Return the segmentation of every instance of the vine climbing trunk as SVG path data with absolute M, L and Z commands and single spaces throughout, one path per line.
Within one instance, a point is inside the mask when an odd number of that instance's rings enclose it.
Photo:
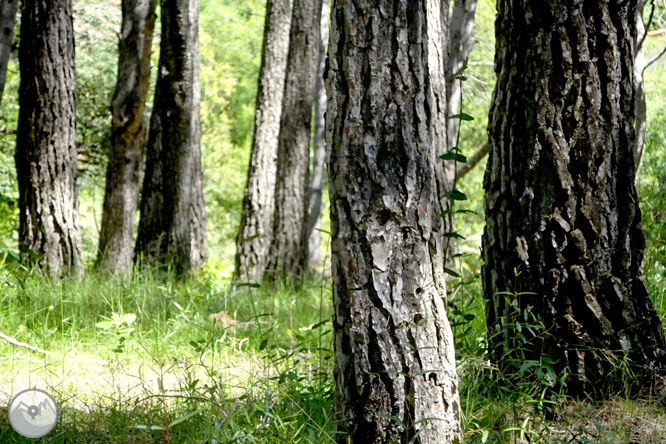
M 399 443 L 444 444 L 461 443 L 458 391 L 452 333 L 447 319 L 441 231 L 442 223 L 435 171 L 436 151 L 433 141 L 442 135 L 436 93 L 443 93 L 441 79 L 432 76 L 442 65 L 445 52 L 436 50 L 445 42 L 446 9 L 436 0 L 406 0 L 370 2 L 355 0 L 335 0 L 332 7 L 327 85 L 327 141 L 331 149 L 329 168 L 331 219 L 335 362 L 335 406 L 338 444 L 372 444 Z
M 565 389 L 572 394 L 608 395 L 615 382 L 609 375 L 620 361 L 648 381 L 666 367 L 666 347 L 661 323 L 647 292 L 642 275 L 644 240 L 635 185 L 634 70 L 637 0 L 622 2 L 572 2 L 561 0 L 535 3 L 500 0 L 497 4 L 495 72 L 497 79 L 488 125 L 490 152 L 484 181 L 486 225 L 483 237 L 483 286 L 487 301 L 487 322 L 491 360 L 504 369 L 513 367 L 523 351 L 526 359 L 539 359 L 544 352 L 556 361 L 555 368 L 570 375 Z M 534 316 L 547 330 L 524 344 L 510 322 L 514 311 Z
M 21 40 L 19 55 L 21 81 L 19 89 L 19 116 L 17 132 L 16 161 L 19 196 L 19 251 L 24 259 L 35 259 L 53 278 L 68 273 L 80 276 L 83 272 L 81 257 L 81 235 L 78 209 L 75 84 L 73 13 L 72 0 L 23 0 L 21 14 Z

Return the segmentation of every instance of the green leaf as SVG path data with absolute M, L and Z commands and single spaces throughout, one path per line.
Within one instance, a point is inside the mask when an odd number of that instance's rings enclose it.
M 240 283 L 242 284 L 237 284 L 237 287 L 245 287 L 256 288 L 260 288 L 261 286 L 260 284 L 256 283 Z
M 463 81 L 465 81 L 468 79 L 465 76 L 461 74 L 462 75 L 456 76 L 456 79 Z
M 486 443 L 488 439 L 489 435 L 489 431 L 487 430 L 483 430 L 482 433 L 482 437 L 481 441 L 482 443 Z
M 460 275 L 456 272 L 455 271 L 445 267 L 444 270 L 446 273 L 454 277 L 460 277 Z
M 416 441 L 419 437 L 422 431 L 418 431 L 411 439 L 408 444 L 412 444 L 416 443 Z
M 432 421 L 436 420 L 441 421 L 445 421 L 445 419 L 436 417 L 426 417 L 428 418 L 423 418 L 415 422 L 414 425 L 416 425 L 422 422 L 428 421 Z
M 467 158 L 463 155 L 451 151 L 439 156 L 441 159 L 446 160 L 453 160 L 457 162 L 463 163 L 467 163 Z
M 470 115 L 465 113 L 458 113 L 460 114 L 453 115 L 448 118 L 452 119 L 455 118 L 459 119 L 463 121 L 473 121 L 474 119 L 475 118 Z
M 451 200 L 457 200 L 461 201 L 463 200 L 467 200 L 467 196 L 463 193 L 456 189 L 454 189 L 444 194 L 443 197 L 449 198 Z
M 267 345 L 268 339 L 269 338 L 264 338 L 261 342 L 259 346 L 259 349 L 260 351 L 265 349 Z
M 455 213 L 468 214 L 479 214 L 475 211 L 471 210 L 462 209 L 460 210 L 456 210 Z
M 170 428 L 178 424 L 183 422 L 192 417 L 198 414 L 204 410 L 200 408 L 192 412 L 186 414 L 176 419 L 170 423 L 169 424 Z

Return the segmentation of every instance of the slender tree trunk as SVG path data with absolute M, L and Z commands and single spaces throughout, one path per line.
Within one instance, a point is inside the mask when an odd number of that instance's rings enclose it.
M 642 12 L 648 0 L 639 0 L 637 8 L 639 12 L 636 16 L 636 49 L 634 67 L 635 107 L 635 123 L 636 137 L 634 153 L 634 162 L 636 166 L 635 174 L 637 179 L 644 152 L 647 127 L 647 104 L 644 87 L 643 72 L 645 67 L 643 42 L 646 37 L 646 30 L 644 25 Z
M 122 5 L 123 22 L 119 40 L 118 78 L 111 108 L 112 114 L 112 140 L 106 179 L 106 186 L 98 255 L 98 267 L 114 272 L 130 272 L 132 267 L 134 240 L 134 226 L 142 169 L 147 121 L 145 114 L 145 105 L 149 86 L 151 50 L 156 17 L 155 10 L 158 0 L 123 0 Z
M 325 67 L 328 33 L 328 27 L 330 4 L 330 0 L 324 0 L 322 6 L 321 29 L 318 64 L 316 78 L 315 93 L 314 128 L 312 172 L 309 191 L 309 207 L 310 211 L 308 221 L 307 235 L 308 241 L 308 262 L 310 268 L 314 268 L 319 262 L 321 258 L 321 233 L 322 199 L 322 194 L 325 170 L 325 164 L 327 160 L 327 147 L 325 139 L 325 116 L 327 100 L 323 76 Z
M 19 3 L 18 0 L 3 0 L 0 4 L 0 102 L 1 104 L 6 78 L 6 74 L 13 41 L 13 34 L 15 21 Z
M 307 267 L 307 239 L 308 197 L 311 127 L 318 53 L 320 38 L 320 25 L 322 6 L 322 0 L 294 0 L 292 14 L 289 49 L 287 59 L 285 86 L 282 107 L 278 145 L 277 170 L 275 192 L 274 231 L 269 256 L 268 269 L 273 273 L 285 276 L 297 276 Z
M 266 14 L 262 55 L 256 102 L 254 132 L 240 226 L 236 241 L 235 280 L 260 282 L 267 265 L 269 249 L 273 236 L 273 226 L 276 170 L 277 166 L 277 148 L 283 97 L 291 18 L 291 0 L 268 0 L 266 6 Z
M 445 51 L 434 52 L 444 41 L 446 10 L 437 0 L 363 2 L 359 0 L 337 0 L 333 2 L 327 83 L 327 138 L 331 151 L 329 167 L 331 206 L 336 398 L 334 410 L 337 414 L 338 443 L 371 444 L 399 443 L 444 444 L 461 442 L 458 395 L 453 340 L 446 314 L 446 298 L 440 230 L 442 225 L 435 172 L 436 150 L 433 141 L 438 136 L 437 79 L 432 77 L 445 58 Z
M 38 262 L 53 278 L 69 272 L 79 276 L 83 272 L 81 258 L 81 237 L 78 208 L 77 172 L 74 38 L 71 0 L 24 0 L 22 4 L 21 39 L 19 54 L 21 77 L 19 92 L 19 119 L 17 132 L 16 161 L 19 190 L 19 249 L 24 258 L 39 256 Z
M 173 267 L 178 273 L 193 269 L 204 263 L 207 257 L 206 218 L 202 179 L 200 143 L 200 100 L 198 30 L 198 0 L 162 0 L 161 6 L 162 28 L 159 69 L 147 153 L 147 160 L 141 204 L 141 215 L 136 252 L 148 261 Z
M 484 182 L 486 226 L 483 238 L 483 277 L 491 359 L 502 368 L 511 367 L 519 359 L 539 359 L 543 352 L 557 361 L 556 369 L 570 373 L 566 388 L 572 394 L 606 395 L 614 383 L 608 376 L 615 364 L 626 358 L 628 367 L 647 379 L 666 364 L 666 350 L 661 324 L 642 279 L 644 239 L 634 179 L 635 167 L 634 68 L 637 0 L 621 3 L 556 1 L 532 3 L 499 0 L 498 5 L 496 64 L 497 82 L 489 118 L 490 153 Z M 511 323 L 518 310 L 520 316 L 531 313 L 548 331 L 522 345 Z

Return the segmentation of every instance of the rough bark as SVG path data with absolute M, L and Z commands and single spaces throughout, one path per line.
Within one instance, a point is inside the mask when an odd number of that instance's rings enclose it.
M 76 275 L 82 274 L 81 251 L 81 238 L 78 209 L 77 171 L 74 42 L 71 0 L 24 0 L 22 4 L 21 41 L 19 51 L 20 73 L 19 104 L 20 108 L 17 133 L 16 160 L 19 195 L 19 249 L 24 258 L 38 257 L 37 263 L 53 277 L 70 272 Z
M 641 276 L 644 241 L 634 179 L 635 167 L 633 150 L 636 140 L 634 126 L 634 76 L 636 0 L 621 3 L 552 1 L 548 3 L 516 3 L 509 0 L 498 1 L 496 64 L 497 82 L 489 118 L 490 152 L 484 181 L 486 226 L 483 238 L 483 284 L 487 302 L 487 320 L 491 360 L 505 369 L 522 357 L 516 351 L 519 346 L 511 322 L 513 300 L 522 314 L 530 310 L 548 331 L 524 345 L 525 358 L 538 359 L 542 352 L 557 360 L 556 370 L 570 373 L 566 389 L 573 394 L 605 394 L 614 381 L 607 377 L 615 364 L 626 358 L 628 367 L 647 378 L 666 364 L 666 353 L 662 328 Z M 514 296 L 502 295 L 498 292 L 511 292 Z
M 370 444 L 401 443 L 444 444 L 461 442 L 459 408 L 452 333 L 446 315 L 446 298 L 440 230 L 442 226 L 435 171 L 436 151 L 433 141 L 437 134 L 437 79 L 432 79 L 432 62 L 439 64 L 445 52 L 431 52 L 443 41 L 444 17 L 440 2 L 432 0 L 365 1 L 339 0 L 333 1 L 327 84 L 327 141 L 331 149 L 329 168 L 329 189 L 331 200 L 332 255 L 335 351 L 335 408 L 339 443 Z
M 13 41 L 14 29 L 15 21 L 19 3 L 18 0 L 3 0 L 0 6 L 0 102 L 1 104 L 5 83 L 7 69 Z
M 122 26 L 119 38 L 118 78 L 111 107 L 112 115 L 112 128 L 111 149 L 107 168 L 106 183 L 98 257 L 98 267 L 113 272 L 131 272 L 134 246 L 134 225 L 141 179 L 144 150 L 147 128 L 147 119 L 145 115 L 145 105 L 149 87 L 151 50 L 156 17 L 155 11 L 158 0 L 122 0 Z
M 308 262 L 310 268 L 314 268 L 321 261 L 321 233 L 322 197 L 325 169 L 325 164 L 327 160 L 327 147 L 325 139 L 325 116 L 327 100 L 323 76 L 325 66 L 328 35 L 328 27 L 330 4 L 330 0 L 324 0 L 322 5 L 321 30 L 318 60 L 315 89 L 313 151 L 312 171 L 309 192 L 309 213 L 307 230 L 308 248 Z
M 269 250 L 273 235 L 273 226 L 276 170 L 277 166 L 277 148 L 283 97 L 291 18 L 291 0 L 268 0 L 266 4 L 266 13 L 262 54 L 256 102 L 254 132 L 239 231 L 236 239 L 235 280 L 247 282 L 260 282 L 267 264 Z
M 307 268 L 307 237 L 308 197 L 311 127 L 315 84 L 320 36 L 320 24 L 322 8 L 322 0 L 294 0 L 293 4 L 288 56 L 286 70 L 285 88 L 283 97 L 278 145 L 273 239 L 270 247 L 268 269 L 273 275 L 288 276 L 297 276 Z
M 204 263 L 207 258 L 206 214 L 203 196 L 200 143 L 200 103 L 198 25 L 198 0 L 162 0 L 161 6 L 162 28 L 159 69 L 147 153 L 147 161 L 141 201 L 141 216 L 135 253 L 150 263 L 157 263 L 171 267 L 178 273 L 193 269 Z

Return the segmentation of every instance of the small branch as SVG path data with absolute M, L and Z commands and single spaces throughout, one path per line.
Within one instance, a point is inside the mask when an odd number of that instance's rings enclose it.
M 3 339 L 13 345 L 27 349 L 36 352 L 48 355 L 52 354 L 51 353 L 47 351 L 38 348 L 18 341 L 1 333 L 0 334 L 0 339 Z
M 648 68 L 662 57 L 666 52 L 666 45 L 665 45 L 661 52 L 651 59 L 650 61 L 646 63 L 642 71 L 644 73 Z
M 486 139 L 477 149 L 467 162 L 458 166 L 456 173 L 456 180 L 460 179 L 470 171 L 488 154 L 490 145 L 488 140 Z

